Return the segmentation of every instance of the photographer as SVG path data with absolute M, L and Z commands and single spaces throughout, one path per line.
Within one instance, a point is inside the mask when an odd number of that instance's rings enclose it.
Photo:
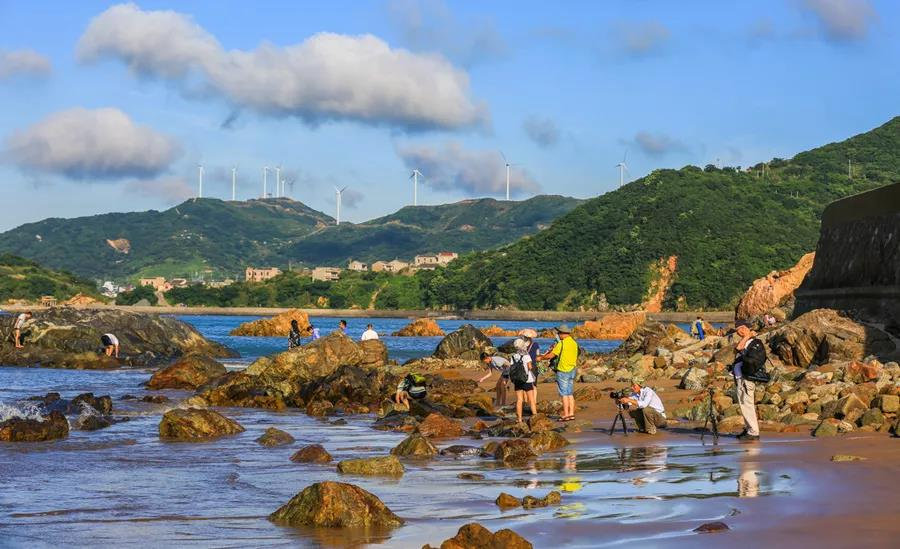
M 643 386 L 644 380 L 639 377 L 633 377 L 631 383 L 632 396 L 622 398 L 621 402 L 635 409 L 629 411 L 629 415 L 634 419 L 637 426 L 637 430 L 649 434 L 656 434 L 658 428 L 666 428 L 667 420 L 661 399 L 653 389 Z
M 741 338 L 736 346 L 736 354 L 735 362 L 731 367 L 735 382 L 738 403 L 745 425 L 745 430 L 736 437 L 744 441 L 754 441 L 759 439 L 759 429 L 755 405 L 755 383 L 749 379 L 747 374 L 754 374 L 765 362 L 765 349 L 761 342 L 755 338 L 756 334 L 745 321 L 737 321 L 735 333 Z M 743 372 L 746 360 L 748 366 L 753 366 L 753 372 Z

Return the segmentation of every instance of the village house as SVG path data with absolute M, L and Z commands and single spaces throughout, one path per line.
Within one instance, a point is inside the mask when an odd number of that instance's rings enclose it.
M 155 291 L 162 292 L 168 291 L 172 289 L 172 285 L 163 277 L 152 277 L 150 278 L 143 278 L 139 279 L 139 285 L 152 287 Z
M 312 272 L 312 279 L 316 281 L 337 281 L 340 277 L 341 269 L 334 267 L 315 267 Z
M 259 268 L 247 267 L 245 273 L 245 280 L 248 282 L 261 282 L 275 277 L 283 273 L 281 270 L 275 267 L 265 268 Z
M 356 260 L 350 260 L 348 266 L 348 270 L 355 271 L 359 271 L 361 272 L 370 270 L 367 264 Z
M 437 254 L 438 264 L 442 266 L 446 266 L 452 261 L 458 258 L 458 253 L 444 251 Z

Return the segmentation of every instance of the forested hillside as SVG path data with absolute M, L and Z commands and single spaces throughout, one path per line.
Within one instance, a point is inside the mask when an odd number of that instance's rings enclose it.
M 5 302 L 10 299 L 21 299 L 29 301 L 37 301 L 43 296 L 53 296 L 60 300 L 68 299 L 79 293 L 99 297 L 93 283 L 65 272 L 57 272 L 44 268 L 32 261 L 8 254 L 0 254 L 0 302 Z

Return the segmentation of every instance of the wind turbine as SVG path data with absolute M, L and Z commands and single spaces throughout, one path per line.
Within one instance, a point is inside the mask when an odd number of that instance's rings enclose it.
M 628 169 L 626 161 L 627 157 L 627 150 L 626 150 L 622 161 L 616 165 L 620 172 L 620 188 L 624 183 L 624 174 Z
M 276 175 L 276 187 L 275 196 L 276 198 L 280 196 L 281 172 L 281 167 L 280 165 L 275 167 Z
M 341 206 L 342 194 L 347 188 L 346 186 L 339 190 L 336 186 L 334 187 L 336 194 L 336 225 L 339 226 L 340 222 L 340 216 Z
M 203 182 L 203 177 L 204 169 L 202 164 L 198 164 L 198 180 L 199 184 L 198 193 L 198 198 L 202 198 Z
M 231 172 L 232 170 L 232 201 L 236 201 L 236 173 L 237 169 L 236 166 L 233 166 Z
M 287 196 L 292 199 L 293 195 L 295 179 L 291 178 L 286 180 L 287 185 L 290 189 L 290 195 Z
M 264 165 L 263 170 L 263 192 L 262 197 L 264 200 L 267 196 L 267 175 L 270 168 Z
M 510 163 L 503 152 L 499 151 L 505 163 L 506 171 L 506 201 L 510 201 L 510 170 L 511 166 L 518 166 L 521 164 L 514 163 Z
M 414 180 L 414 206 L 417 206 L 417 188 L 418 182 L 417 180 L 420 175 L 424 177 L 422 173 L 415 168 L 410 176 L 410 178 Z

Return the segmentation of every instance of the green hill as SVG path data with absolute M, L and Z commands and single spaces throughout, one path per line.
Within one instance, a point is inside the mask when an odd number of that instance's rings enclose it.
M 557 220 L 549 229 L 500 250 L 471 254 L 434 273 L 421 273 L 429 305 L 468 308 L 509 307 L 531 309 L 595 307 L 601 292 L 613 306 L 641 303 L 655 274 L 650 265 L 673 254 L 679 257 L 675 279 L 666 297 L 667 307 L 729 307 L 754 279 L 794 264 L 802 254 L 815 249 L 821 213 L 827 204 L 838 198 L 900 180 L 900 116 L 867 133 L 796 155 L 792 160 L 775 159 L 747 170 L 687 167 L 677 170 L 659 170 L 585 203 Z M 852 158 L 852 179 L 848 177 L 848 158 Z
M 274 265 L 286 267 L 289 262 L 308 265 L 343 265 L 352 258 L 370 261 L 377 259 L 410 258 L 419 253 L 446 250 L 466 252 L 509 244 L 524 235 L 535 233 L 560 215 L 573 209 L 580 201 L 572 198 L 539 196 L 522 202 L 501 202 L 487 198 L 440 206 L 407 207 L 392 215 L 363 224 L 343 223 L 336 228 L 333 218 L 287 198 L 230 202 L 214 199 L 192 199 L 168 210 L 107 214 L 69 219 L 52 218 L 21 226 L 0 235 L 0 250 L 32 259 L 51 268 L 64 269 L 90 278 L 122 280 L 146 276 L 186 277 L 209 270 L 218 275 L 234 277 L 248 265 Z
M 68 299 L 76 294 L 81 293 L 99 298 L 94 284 L 89 280 L 82 279 L 66 272 L 58 272 L 44 268 L 32 261 L 8 254 L 0 254 L 0 302 L 5 302 L 10 299 L 22 299 L 30 301 L 35 301 L 46 295 L 53 296 L 60 300 Z
M 522 201 L 500 201 L 488 198 L 468 200 L 446 205 L 405 207 L 393 214 L 356 225 L 342 223 L 340 227 L 332 226 L 301 239 L 290 248 L 289 256 L 310 263 L 344 265 L 350 258 L 370 262 L 380 259 L 390 260 L 396 258 L 411 260 L 415 255 L 446 250 L 461 253 L 488 249 L 513 242 L 524 236 L 536 233 L 550 225 L 553 220 L 570 211 L 583 201 L 569 197 L 542 195 Z

